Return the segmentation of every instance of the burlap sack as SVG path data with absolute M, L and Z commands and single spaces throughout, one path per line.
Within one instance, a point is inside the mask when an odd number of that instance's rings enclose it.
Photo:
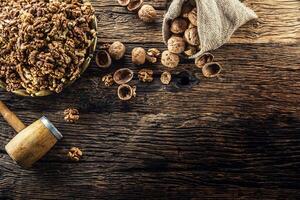
M 194 55 L 190 57 L 191 59 L 199 56 L 208 51 L 217 49 L 229 40 L 233 33 L 241 26 L 250 20 L 257 18 L 257 16 L 254 11 L 247 7 L 242 3 L 238 0 L 195 0 L 197 7 L 197 19 L 199 38 L 201 43 L 200 46 L 201 50 Z M 172 34 L 169 29 L 170 21 L 180 16 L 182 7 L 186 0 L 173 0 L 165 16 L 163 23 L 163 37 L 165 44 Z

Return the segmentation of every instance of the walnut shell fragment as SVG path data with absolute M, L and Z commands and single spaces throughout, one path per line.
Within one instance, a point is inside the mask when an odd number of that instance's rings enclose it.
M 208 78 L 212 78 L 218 76 L 222 70 L 222 68 L 219 63 L 214 62 L 212 63 L 208 63 L 203 66 L 202 71 L 203 75 Z
M 201 56 L 195 59 L 195 64 L 198 68 L 202 68 L 205 64 L 210 63 L 213 61 L 214 57 L 211 53 L 206 53 Z
M 96 58 L 95 58 L 97 66 L 101 68 L 106 68 L 110 67 L 110 66 L 112 62 L 111 58 L 109 54 L 106 50 L 101 50 L 96 54 Z
M 146 59 L 146 52 L 143 48 L 139 47 L 137 47 L 133 49 L 132 52 L 132 63 L 137 65 L 141 65 L 145 63 Z
M 125 7 L 126 5 L 127 7 L 130 2 L 130 0 L 118 0 L 119 5 L 124 6 Z
M 138 10 L 138 15 L 141 20 L 145 22 L 149 22 L 147 23 L 153 22 L 155 21 L 157 17 L 157 13 L 153 6 L 149 5 L 143 5 L 139 11 Z
M 135 86 L 131 87 L 131 86 L 127 84 L 123 84 L 119 86 L 118 89 L 117 93 L 119 98 L 120 99 L 124 101 L 127 101 L 131 99 L 131 98 L 136 96 L 136 88 Z
M 123 58 L 124 54 L 125 54 L 126 48 L 124 44 L 118 41 L 110 45 L 109 50 L 108 50 L 110 55 L 112 59 L 117 60 L 121 60 L 119 59 Z
M 170 68 L 174 68 L 178 66 L 180 59 L 178 55 L 170 52 L 171 51 L 164 51 L 162 54 L 161 63 L 165 66 Z
M 143 0 L 130 0 L 129 4 L 127 5 L 127 9 L 132 12 L 136 11 L 142 6 L 143 2 Z
M 127 68 L 123 68 L 118 70 L 114 73 L 113 78 L 114 82 L 120 85 L 125 84 L 129 82 L 133 79 L 134 72 L 131 69 Z
M 165 73 L 164 71 L 161 75 L 160 81 L 161 79 L 162 84 L 167 85 L 171 82 L 172 78 L 172 76 L 170 72 L 165 71 Z

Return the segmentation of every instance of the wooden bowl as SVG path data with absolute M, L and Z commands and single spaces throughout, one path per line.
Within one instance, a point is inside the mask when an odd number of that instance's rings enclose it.
M 97 38 L 96 33 L 94 38 L 93 38 L 91 43 L 88 49 L 87 48 L 86 58 L 81 67 L 80 75 L 82 75 L 88 67 L 93 57 L 94 53 L 96 49 L 97 43 Z M 28 96 L 37 97 L 48 96 L 54 93 L 56 93 L 55 92 L 48 90 L 42 90 L 37 92 L 33 94 L 28 93 L 25 89 L 17 89 L 19 90 L 11 91 L 11 92 L 17 95 L 22 96 Z M 97 31 L 97 19 L 95 15 L 94 16 L 92 27 L 94 29 Z M 78 78 L 76 79 L 65 83 L 64 88 L 65 88 L 69 86 L 77 80 Z M 2 88 L 6 90 L 6 83 L 1 80 L 0 81 L 0 88 Z M 87 0 L 83 0 L 83 2 L 90 2 Z

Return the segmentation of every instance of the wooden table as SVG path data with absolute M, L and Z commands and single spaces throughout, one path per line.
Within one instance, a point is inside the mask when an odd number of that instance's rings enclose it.
M 300 39 L 299 0 L 245 0 L 244 2 L 256 11 L 260 18 L 258 22 L 251 22 L 239 29 L 228 44 L 213 52 L 217 61 L 221 63 L 225 70 L 219 79 L 205 79 L 191 61 L 184 61 L 172 74 L 177 74 L 169 86 L 161 86 L 159 79 L 160 73 L 165 69 L 160 65 L 146 66 L 155 70 L 155 82 L 148 84 L 141 83 L 136 79 L 131 83 L 137 85 L 137 98 L 130 102 L 122 102 L 117 99 L 116 86 L 105 88 L 100 80 L 103 75 L 121 67 L 130 67 L 139 70 L 130 63 L 130 52 L 133 47 L 141 46 L 145 48 L 156 47 L 165 49 L 161 36 L 161 19 L 157 23 L 150 25 L 145 24 L 138 19 L 136 15 L 119 6 L 115 0 L 93 0 L 99 22 L 98 36 L 101 44 L 118 40 L 125 42 L 128 48 L 125 60 L 117 63 L 108 71 L 102 71 L 93 64 L 79 81 L 61 94 L 37 99 L 16 97 L 5 92 L 0 93 L 2 100 L 28 124 L 45 114 L 64 135 L 64 139 L 43 159 L 31 171 L 21 169 L 5 154 L 4 145 L 16 134 L 1 118 L 0 123 L 0 199 L 78 199 L 199 199 L 295 199 L 300 198 L 300 58 Z M 74 125 L 65 123 L 63 119 L 63 110 L 69 107 L 77 107 L 80 111 L 80 121 Z M 70 162 L 66 156 L 68 149 L 73 146 L 81 148 L 85 157 L 78 163 Z M 157 9 L 161 18 L 165 12 L 166 0 L 149 0 Z

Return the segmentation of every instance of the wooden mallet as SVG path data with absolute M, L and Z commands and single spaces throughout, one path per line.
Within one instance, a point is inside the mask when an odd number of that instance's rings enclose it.
M 58 140 L 62 139 L 62 135 L 48 119 L 44 116 L 27 127 L 23 123 L 12 111 L 11 112 L 1 100 L 0 103 L 0 112 L 3 117 L 13 129 L 19 133 L 5 146 L 5 150 L 12 159 L 23 168 L 30 168 L 34 163 L 40 159 L 55 145 Z

